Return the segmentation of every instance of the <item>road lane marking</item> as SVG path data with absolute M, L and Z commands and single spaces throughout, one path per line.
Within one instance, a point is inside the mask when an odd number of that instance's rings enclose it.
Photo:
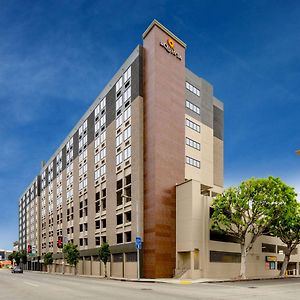
M 29 285 L 32 286 L 37 287 L 40 286 L 29 282 L 24 281 L 24 283 Z

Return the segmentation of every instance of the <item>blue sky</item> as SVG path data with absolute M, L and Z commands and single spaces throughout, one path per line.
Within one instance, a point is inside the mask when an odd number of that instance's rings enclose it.
M 18 238 L 18 198 L 39 171 L 41 160 L 48 160 L 52 154 L 122 63 L 141 40 L 141 35 L 154 17 L 187 43 L 187 67 L 213 84 L 215 95 L 225 103 L 225 185 L 238 184 L 241 180 L 251 177 L 279 176 L 300 191 L 300 158 L 293 153 L 300 147 L 299 123 L 300 103 L 299 99 L 300 91 L 300 4 L 296 1 L 255 0 L 251 1 L 203 1 L 48 1 L 11 1 L 0 0 L 0 208 L 0 248 L 11 248 L 12 242 Z

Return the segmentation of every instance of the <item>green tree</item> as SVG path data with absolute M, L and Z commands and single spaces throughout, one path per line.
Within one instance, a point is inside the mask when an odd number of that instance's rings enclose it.
M 21 256 L 20 252 L 14 252 L 14 258 L 16 265 L 19 265 L 21 260 Z
M 279 276 L 282 277 L 285 275 L 292 251 L 300 244 L 300 205 L 296 199 L 296 194 L 294 191 L 290 191 L 291 201 L 287 202 L 285 206 L 280 210 L 279 214 L 279 218 L 276 218 L 272 223 L 270 228 L 270 232 L 275 236 L 279 238 L 282 242 L 286 244 L 287 248 L 285 252 L 284 262 L 283 262 L 281 270 Z
M 45 267 L 46 265 L 47 271 L 48 273 L 49 269 L 48 271 L 48 265 L 51 265 L 53 262 L 53 253 L 49 252 L 47 252 L 44 256 L 43 258 L 44 262 Z
M 19 251 L 20 255 L 20 256 L 22 264 L 26 265 L 27 263 L 27 252 L 24 250 L 23 249 L 20 253 Z
M 258 237 L 262 235 L 268 231 L 273 221 L 278 218 L 278 213 L 282 207 L 294 197 L 291 188 L 285 184 L 278 178 L 269 177 L 261 179 L 250 179 L 243 182 L 237 187 L 228 188 L 222 195 L 218 195 L 214 200 L 212 206 L 214 210 L 211 220 L 212 222 L 212 228 L 235 238 L 240 243 L 241 253 L 241 260 L 240 273 L 239 278 L 246 279 L 246 264 L 248 255 Z
M 62 250 L 66 259 L 68 264 L 75 267 L 74 269 L 74 273 L 76 276 L 76 267 L 78 263 L 80 255 L 78 248 L 78 246 L 71 243 L 68 243 L 63 246 L 63 250 Z
M 14 260 L 15 252 L 11 253 L 8 257 L 8 259 L 10 260 L 12 267 L 14 263 Z
M 110 257 L 111 252 L 110 251 L 109 244 L 104 242 L 98 250 L 98 254 L 100 261 L 102 261 L 104 263 L 105 271 L 105 278 L 107 278 L 107 263 Z

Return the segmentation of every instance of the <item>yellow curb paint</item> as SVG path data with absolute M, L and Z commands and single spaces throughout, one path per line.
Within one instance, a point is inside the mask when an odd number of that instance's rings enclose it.
M 192 282 L 190 281 L 180 281 L 179 284 L 192 284 Z

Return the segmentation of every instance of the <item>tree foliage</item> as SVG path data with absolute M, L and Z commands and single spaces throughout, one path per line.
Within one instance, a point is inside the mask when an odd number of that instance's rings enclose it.
M 51 265 L 53 262 L 53 253 L 49 252 L 47 252 L 43 257 L 45 267 L 46 266 Z
M 63 246 L 63 250 L 62 250 L 67 261 L 70 265 L 75 267 L 75 275 L 76 273 L 76 266 L 78 263 L 80 255 L 78 248 L 78 246 L 71 243 L 68 243 Z
M 270 230 L 272 234 L 280 239 L 287 247 L 285 254 L 284 261 L 279 275 L 280 277 L 284 276 L 289 262 L 290 260 L 290 256 L 292 252 L 300 243 L 300 206 L 296 198 L 296 193 L 291 192 L 291 196 L 293 193 L 293 199 L 288 203 L 281 209 L 277 218 L 275 218 L 271 225 Z
M 98 250 L 99 259 L 104 263 L 105 269 L 105 277 L 107 277 L 107 263 L 110 257 L 111 252 L 110 251 L 109 244 L 104 242 Z
M 223 195 L 218 195 L 214 200 L 212 206 L 214 210 L 211 220 L 212 222 L 212 228 L 228 235 L 232 236 L 240 243 L 241 249 L 241 261 L 240 278 L 246 279 L 246 259 L 249 252 L 252 248 L 257 238 L 268 231 L 272 222 L 278 218 L 280 210 L 288 203 L 293 200 L 294 196 L 293 189 L 286 185 L 279 178 L 269 177 L 261 179 L 250 179 L 243 182 L 237 187 L 232 187 L 224 191 Z
M 21 250 L 23 251 L 19 252 L 20 254 L 21 262 L 24 264 L 28 263 L 27 262 L 27 252 L 25 250 Z
M 14 252 L 10 254 L 9 254 L 8 258 L 10 261 L 12 266 L 14 262 L 14 260 L 15 252 Z
M 21 260 L 21 253 L 19 252 L 14 252 L 14 259 L 16 263 L 16 265 L 19 265 Z

